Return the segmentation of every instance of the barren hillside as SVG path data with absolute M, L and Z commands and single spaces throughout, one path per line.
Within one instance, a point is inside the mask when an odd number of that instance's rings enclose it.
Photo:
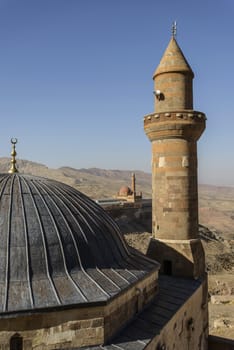
M 151 198 L 151 175 L 142 171 L 133 170 L 129 171 L 109 170 L 95 168 L 85 169 L 76 169 L 69 167 L 63 167 L 56 169 L 49 168 L 44 165 L 24 160 L 18 160 L 17 165 L 20 172 L 51 178 L 69 184 L 94 199 L 112 197 L 119 189 L 122 185 L 126 185 L 130 186 L 132 172 L 134 171 L 136 175 L 137 191 L 142 191 L 144 198 Z M 205 185 L 199 185 L 199 216 L 201 224 L 208 227 L 212 230 L 222 233 L 227 239 L 234 239 L 234 188 L 226 187 L 220 187 Z M 7 172 L 9 168 L 10 158 L 0 158 L 0 172 Z

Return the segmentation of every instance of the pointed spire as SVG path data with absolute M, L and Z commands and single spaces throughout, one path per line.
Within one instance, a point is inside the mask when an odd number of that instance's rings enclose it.
M 16 145 L 18 140 L 16 138 L 12 138 L 11 141 L 12 146 L 11 157 L 12 155 L 11 163 L 11 167 L 9 171 L 7 172 L 11 174 L 15 173 L 18 173 L 18 171 L 16 167 L 16 157 L 17 153 L 15 148 L 15 144 Z
M 194 76 L 194 74 L 182 51 L 177 42 L 176 39 L 177 29 L 177 25 L 175 21 L 172 27 L 172 36 L 167 48 L 166 49 L 157 68 L 154 73 L 153 78 L 154 79 L 157 75 L 165 73 L 174 72 L 179 72 Z
M 159 113 L 185 109 L 193 109 L 193 86 L 192 82 L 194 77 L 194 74 L 175 38 L 177 33 L 177 26 L 175 21 L 172 27 L 172 36 L 169 43 L 153 76 L 155 96 L 155 112 Z

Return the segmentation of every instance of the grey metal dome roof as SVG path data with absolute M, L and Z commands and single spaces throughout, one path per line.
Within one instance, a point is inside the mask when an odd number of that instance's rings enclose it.
M 129 249 L 122 237 L 116 224 L 106 213 L 103 209 L 86 196 L 73 188 L 59 182 L 33 176 L 18 174 L 0 174 L 0 316 L 13 312 L 26 311 L 26 312 L 51 307 L 61 307 L 77 304 L 105 302 L 147 275 L 149 271 L 158 269 L 158 265 L 145 257 Z

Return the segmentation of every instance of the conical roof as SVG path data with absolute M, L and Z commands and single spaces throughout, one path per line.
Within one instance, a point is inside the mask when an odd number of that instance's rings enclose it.
M 154 79 L 157 75 L 165 73 L 174 72 L 182 72 L 194 76 L 194 74 L 192 70 L 176 40 L 174 36 L 173 36 L 170 41 L 163 55 L 158 67 L 157 68 L 154 73 L 153 78 Z
M 53 307 L 62 307 L 72 305 L 105 302 L 148 275 L 149 272 L 158 269 L 158 264 L 130 250 L 122 237 L 116 223 L 106 213 L 102 208 L 86 196 L 73 188 L 57 181 L 31 176 L 17 174 L 0 174 L 0 256 L 1 260 L 0 269 L 0 317 L 9 313 L 33 311 Z

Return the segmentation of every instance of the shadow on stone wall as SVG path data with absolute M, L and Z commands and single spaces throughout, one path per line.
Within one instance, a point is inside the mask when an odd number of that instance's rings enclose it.
M 195 240 L 184 242 L 185 241 L 165 244 L 165 242 L 159 241 L 153 238 L 151 238 L 146 255 L 151 258 L 159 262 L 161 265 L 160 273 L 174 276 L 183 277 L 198 278 L 204 276 L 205 270 L 205 256 L 203 248 L 200 240 Z
M 233 350 L 234 348 L 234 340 L 221 337 L 213 336 L 214 335 L 209 335 L 208 342 L 208 348 L 211 350 Z
M 148 257 L 157 261 L 161 264 L 160 273 L 169 275 L 187 277 L 191 277 L 191 272 L 194 268 L 193 263 L 187 258 L 180 253 L 175 249 L 163 243 L 152 238 L 148 247 L 147 255 Z

